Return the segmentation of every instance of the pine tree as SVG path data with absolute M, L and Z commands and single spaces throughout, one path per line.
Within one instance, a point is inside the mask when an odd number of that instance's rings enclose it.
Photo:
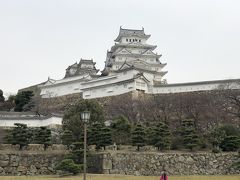
M 181 134 L 183 142 L 184 147 L 191 150 L 192 151 L 194 147 L 198 146 L 199 142 L 199 138 L 196 132 L 194 125 L 194 121 L 191 119 L 185 119 L 187 120 L 183 120 L 181 126 Z
M 101 129 L 101 139 L 100 146 L 104 148 L 105 151 L 106 146 L 111 145 L 112 143 L 111 131 L 109 127 L 103 126 Z
M 43 144 L 44 146 L 44 150 L 46 150 L 48 146 L 50 146 L 52 144 L 51 141 L 51 130 L 46 127 L 41 127 L 39 128 L 38 129 L 36 135 L 36 142 L 39 144 Z
M 87 144 L 96 145 L 97 150 L 101 149 L 103 146 L 104 150 L 106 146 L 112 144 L 111 133 L 110 128 L 106 127 L 104 124 L 100 123 L 94 123 L 90 128 L 88 135 L 89 138 L 88 139 L 89 143 Z
M 139 148 L 145 145 L 145 132 L 143 127 L 139 124 L 137 124 L 132 133 L 132 144 L 133 146 L 137 146 L 137 151 L 138 151 L 141 149 Z
M 131 129 L 131 125 L 128 120 L 128 119 L 123 116 L 120 116 L 113 120 L 113 122 L 111 124 L 112 139 L 115 143 L 120 144 L 128 144 L 130 141 Z
M 23 92 L 18 92 L 18 93 L 15 97 L 15 101 L 16 107 L 15 105 L 14 111 L 20 112 L 23 111 L 23 106 L 29 103 L 31 99 L 34 95 L 32 91 L 21 91 Z
M 146 143 L 148 145 L 154 145 L 155 143 L 154 142 L 155 132 L 155 128 L 157 127 L 148 127 L 145 129 Z
M 73 136 L 71 131 L 67 130 L 65 130 L 62 135 L 61 137 L 62 141 L 62 144 L 66 145 L 69 150 L 70 146 L 73 142 Z
M 13 138 L 9 141 L 11 141 L 13 145 L 20 145 L 19 149 L 22 150 L 23 147 L 28 145 L 29 144 L 29 140 L 31 135 L 28 128 L 26 124 L 16 123 L 14 124 L 15 126 L 11 132 L 11 136 L 9 137 Z
M 158 148 L 158 150 L 169 149 L 170 147 L 171 141 L 171 137 L 170 137 L 171 135 L 168 125 L 162 122 L 161 122 L 156 126 L 157 127 L 153 129 L 153 139 L 152 141 L 154 146 Z
M 62 123 L 63 130 L 67 130 L 71 131 L 73 136 L 74 142 L 82 141 L 79 139 L 81 139 L 83 132 L 84 127 L 84 123 L 81 118 L 80 113 L 86 110 L 90 111 L 91 115 L 88 123 L 87 123 L 89 127 L 93 124 L 98 123 L 103 123 L 105 120 L 103 108 L 96 100 L 84 100 L 82 99 L 80 100 L 74 104 L 69 106 L 69 108 L 65 111 Z
M 101 130 L 103 126 L 103 124 L 101 123 L 94 123 L 90 128 L 90 130 L 88 134 L 89 139 L 88 137 L 89 142 L 88 144 L 92 145 L 96 145 L 96 149 L 98 150 L 101 149 L 101 145 L 102 139 L 101 134 Z

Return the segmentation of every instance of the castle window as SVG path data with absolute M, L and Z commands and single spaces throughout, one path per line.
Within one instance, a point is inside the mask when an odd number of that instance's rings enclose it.
M 113 89 L 111 87 L 107 89 L 107 91 L 108 93 L 113 92 Z
M 87 97 L 91 95 L 91 92 L 90 91 L 86 91 L 85 93 L 85 97 Z
M 131 42 L 131 39 L 129 39 L 129 42 Z
M 141 39 L 139 39 L 139 42 L 141 42 Z
M 126 42 L 128 42 L 128 39 L 126 39 Z

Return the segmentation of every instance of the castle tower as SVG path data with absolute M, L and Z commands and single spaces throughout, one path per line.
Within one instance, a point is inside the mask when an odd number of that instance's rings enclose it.
M 81 58 L 79 63 L 77 63 L 77 62 L 71 65 L 66 69 L 65 78 L 79 75 L 82 75 L 88 73 L 86 74 L 96 75 L 99 70 L 97 68 L 96 70 L 95 64 L 97 63 L 93 62 L 93 59 L 87 60 L 89 59 L 83 59 Z
M 162 71 L 162 68 L 167 64 L 161 64 L 160 59 L 161 55 L 153 52 L 157 46 L 153 45 L 147 44 L 147 41 L 150 37 L 150 35 L 146 35 L 143 28 L 140 30 L 128 29 L 124 29 L 120 27 L 119 35 L 115 40 L 115 45 L 112 46 L 110 51 L 108 51 L 105 63 L 105 68 L 103 71 L 103 75 L 107 75 L 111 72 L 115 72 L 119 70 L 123 65 L 125 63 L 138 69 L 143 71 L 147 71 L 155 75 L 153 81 L 160 82 L 162 81 L 162 78 L 167 72 Z

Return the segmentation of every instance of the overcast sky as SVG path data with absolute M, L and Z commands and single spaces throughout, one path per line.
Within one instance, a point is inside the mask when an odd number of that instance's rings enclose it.
M 152 35 L 147 43 L 159 46 L 155 51 L 163 55 L 161 59 L 162 63 L 167 63 L 165 70 L 169 71 L 165 77 L 169 83 L 223 79 L 232 78 L 240 78 L 240 0 L 0 0 L 0 87 L 6 94 L 10 93 L 16 93 L 18 89 L 33 85 L 47 80 L 48 76 L 54 79 L 59 79 L 63 78 L 67 67 L 82 58 L 88 59 L 93 58 L 97 64 L 97 68 L 102 70 L 106 56 L 106 51 L 114 44 L 114 40 L 117 36 L 119 31 L 119 27 L 137 29 L 145 28 L 145 33 Z

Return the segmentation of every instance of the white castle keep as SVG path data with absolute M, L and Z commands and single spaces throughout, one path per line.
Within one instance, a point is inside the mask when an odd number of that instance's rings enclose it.
M 41 92 L 40 95 L 44 98 L 56 97 L 61 96 L 78 93 L 82 93 L 84 99 L 99 98 L 109 96 L 114 96 L 134 91 L 141 91 L 145 93 L 152 94 L 177 93 L 182 92 L 200 91 L 213 90 L 219 88 L 219 86 L 231 83 L 232 88 L 239 88 L 239 84 L 240 79 L 234 79 L 211 81 L 194 82 L 188 83 L 167 84 L 167 81 L 163 78 L 167 71 L 163 71 L 163 69 L 167 64 L 160 61 L 161 55 L 154 52 L 157 46 L 148 44 L 147 41 L 150 37 L 150 35 L 146 35 L 143 28 L 140 30 L 126 29 L 120 28 L 119 36 L 115 39 L 115 43 L 107 53 L 104 70 L 99 73 L 99 71 L 95 66 L 95 62 L 92 60 L 81 59 L 79 63 L 76 63 L 68 67 L 64 78 L 60 80 L 54 80 L 49 78 L 45 83 L 40 85 Z

